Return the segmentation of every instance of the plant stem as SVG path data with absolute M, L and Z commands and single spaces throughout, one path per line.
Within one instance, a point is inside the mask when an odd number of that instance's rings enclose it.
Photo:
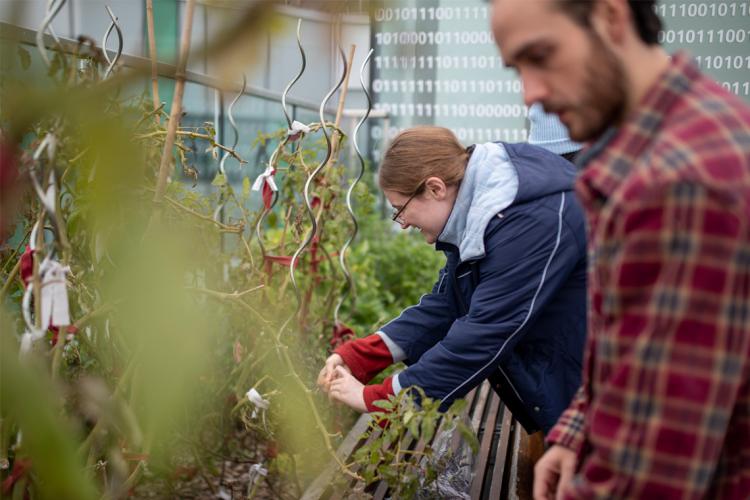
M 160 115 L 157 111 L 161 105 L 159 95 L 158 82 L 157 59 L 153 10 L 153 0 L 146 0 L 147 28 L 148 32 L 149 56 L 151 63 L 152 98 L 154 109 L 154 113 L 156 124 L 160 124 Z
M 185 7 L 179 57 L 175 75 L 175 89 L 164 147 L 162 154 L 154 199 L 156 206 L 160 205 L 165 194 L 167 185 L 167 179 L 171 171 L 171 161 L 173 157 L 173 148 L 182 111 L 182 103 L 185 86 L 185 75 L 190 45 L 193 15 L 195 7 L 195 0 L 188 0 Z M 157 214 L 161 211 L 157 207 Z
M 213 224 L 220 228 L 221 232 L 225 232 L 241 234 L 244 229 L 244 224 L 232 225 L 227 225 L 215 220 L 211 217 L 200 213 L 167 196 L 161 197 L 172 206 L 189 214 Z M 155 191 L 151 188 L 144 188 L 149 191 Z
M 269 321 L 254 308 L 248 304 L 232 294 L 228 294 L 205 289 L 195 288 L 190 288 L 188 289 L 197 293 L 202 293 L 216 299 L 226 301 L 238 305 L 251 312 L 265 323 L 269 323 Z M 245 293 L 262 288 L 264 286 L 260 286 L 249 290 L 243 293 Z
M 212 145 L 228 153 L 241 163 L 244 164 L 248 163 L 233 149 L 219 143 L 215 142 L 215 138 L 207 134 L 203 134 L 196 132 L 181 130 L 176 130 L 176 135 L 197 139 L 204 139 L 210 141 Z M 144 139 L 154 137 L 161 135 L 166 135 L 170 132 L 167 130 L 158 130 L 150 133 L 142 134 L 136 136 L 137 139 Z
M 316 424 L 323 437 L 325 445 L 327 450 L 337 463 L 343 472 L 353 478 L 358 480 L 362 480 L 361 476 L 351 471 L 341 459 L 336 452 L 332 444 L 328 433 L 318 411 L 310 391 L 299 376 L 289 355 L 286 346 L 279 343 L 279 351 L 290 373 L 303 392 L 309 405 Z
M 15 265 L 11 270 L 0 292 L 0 304 L 3 302 L 5 297 L 13 283 L 14 280 L 20 269 L 21 265 L 21 259 L 19 258 Z
M 344 105 L 348 90 L 348 84 L 353 62 L 356 45 L 352 44 L 350 48 L 347 63 L 347 69 L 344 78 L 344 82 L 340 90 L 339 100 L 335 120 L 335 125 L 337 129 L 340 125 L 341 114 L 343 113 Z M 337 151 L 340 138 L 337 134 L 334 134 L 332 141 L 332 151 Z M 329 161 L 329 165 L 335 163 L 336 156 L 332 155 Z
M 196 287 L 188 287 L 188 290 L 212 296 L 219 299 L 234 300 L 238 300 L 245 295 L 263 288 L 265 286 L 262 284 L 242 292 L 233 292 L 229 293 L 216 291 L 204 288 Z

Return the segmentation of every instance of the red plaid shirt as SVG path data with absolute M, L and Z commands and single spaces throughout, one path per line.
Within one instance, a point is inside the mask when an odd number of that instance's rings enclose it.
M 621 130 L 612 130 L 583 156 L 589 160 L 576 185 L 589 222 L 589 328 L 582 388 L 547 439 L 578 451 L 578 472 L 565 494 L 565 498 L 713 498 L 750 498 L 750 107 L 701 74 L 686 54 L 678 54 Z

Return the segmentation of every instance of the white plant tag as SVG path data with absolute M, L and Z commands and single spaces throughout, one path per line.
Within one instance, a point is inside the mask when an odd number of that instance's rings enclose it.
M 46 330 L 50 326 L 66 326 L 70 324 L 69 307 L 66 283 L 66 275 L 70 272 L 70 268 L 66 266 L 62 266 L 59 262 L 52 260 L 48 260 L 42 263 L 40 270 L 42 277 L 41 300 L 41 320 L 42 330 Z

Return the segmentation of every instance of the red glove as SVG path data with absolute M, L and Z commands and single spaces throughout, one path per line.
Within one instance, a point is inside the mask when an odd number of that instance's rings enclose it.
M 363 384 L 367 384 L 374 376 L 393 363 L 393 358 L 387 346 L 379 335 L 373 334 L 363 338 L 347 342 L 333 351 L 340 355 L 346 365 L 351 371 L 353 376 Z
M 366 407 L 368 412 L 385 412 L 386 410 L 372 404 L 376 401 L 383 400 L 387 400 L 390 396 L 394 394 L 392 384 L 392 376 L 388 376 L 382 384 L 366 385 L 363 391 L 363 395 Z

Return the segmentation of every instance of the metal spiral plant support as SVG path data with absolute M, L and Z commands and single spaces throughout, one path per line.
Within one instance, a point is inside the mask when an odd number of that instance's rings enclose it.
M 348 66 L 345 53 L 339 45 L 339 51 L 343 65 L 343 72 L 338 82 L 326 95 L 321 103 L 319 110 L 321 129 L 325 138 L 327 148 L 325 156 L 313 171 L 308 176 L 304 188 L 303 194 L 307 213 L 311 223 L 311 227 L 305 239 L 297 249 L 293 255 L 290 264 L 290 278 L 295 294 L 297 301 L 297 306 L 294 314 L 290 316 L 281 328 L 282 332 L 292 318 L 298 314 L 302 303 L 300 291 L 296 280 L 295 269 L 298 260 L 300 256 L 311 243 L 317 230 L 317 224 L 310 197 L 310 188 L 314 179 L 317 175 L 328 163 L 332 155 L 332 142 L 326 125 L 324 111 L 329 100 L 342 85 L 346 77 Z
M 367 101 L 367 108 L 365 113 L 355 126 L 353 137 L 353 144 L 360 166 L 359 171 L 350 185 L 346 197 L 346 207 L 351 219 L 353 227 L 352 232 L 348 240 L 344 243 L 339 252 L 339 263 L 346 280 L 345 290 L 340 297 L 334 311 L 334 320 L 335 324 L 339 324 L 339 312 L 342 305 L 354 288 L 353 280 L 350 272 L 346 264 L 346 254 L 350 246 L 355 239 L 358 233 L 358 222 L 353 210 L 352 203 L 352 195 L 358 183 L 361 179 L 363 175 L 365 166 L 364 158 L 357 143 L 358 134 L 361 127 L 369 116 L 372 109 L 372 100 L 364 81 L 364 72 L 375 49 L 371 49 L 360 67 L 360 84 Z
M 287 85 L 282 95 L 281 100 L 283 110 L 289 129 L 292 129 L 292 119 L 289 115 L 286 104 L 286 97 L 289 91 L 292 87 L 300 79 L 306 68 L 306 55 L 302 46 L 300 36 L 302 19 L 299 19 L 297 26 L 297 42 L 302 60 L 300 69 L 298 73 Z
M 105 6 L 106 10 L 112 21 L 111 22 L 102 40 L 102 52 L 108 64 L 106 71 L 105 69 L 104 79 L 107 79 L 111 74 L 116 64 L 120 58 L 123 50 L 123 35 L 117 18 L 113 13 L 109 6 Z M 107 41 L 113 29 L 116 29 L 118 40 L 118 47 L 114 58 L 110 59 L 107 53 Z
M 239 139 L 239 133 L 237 124 L 233 114 L 234 107 L 246 90 L 247 84 L 246 76 L 243 72 L 242 79 L 242 86 L 240 90 L 228 106 L 227 111 L 227 116 L 233 135 L 233 142 L 231 147 L 232 151 L 236 149 Z M 230 155 L 229 151 L 225 151 L 219 163 L 219 172 L 226 177 L 226 172 L 225 165 L 226 161 Z M 221 211 L 226 202 L 223 197 L 213 213 L 213 219 L 218 222 L 220 217 Z
M 292 128 L 292 120 L 287 110 L 286 103 L 286 98 L 288 93 L 301 77 L 306 69 L 306 54 L 302 45 L 301 38 L 301 27 L 302 19 L 299 18 L 296 33 L 298 46 L 302 61 L 299 71 L 296 76 L 292 78 L 283 91 L 281 98 L 282 107 L 289 130 Z M 267 216 L 273 209 L 278 199 L 279 194 L 275 192 L 269 208 L 265 208 L 258 219 L 255 230 L 256 234 L 256 239 L 260 248 L 262 259 L 265 260 L 266 252 L 261 233 L 262 226 Z M 274 165 L 280 151 L 288 143 L 289 137 L 288 135 L 272 154 L 268 164 Z
M 53 34 L 53 38 L 59 43 L 58 39 L 51 28 L 51 24 L 62 8 L 67 0 L 59 0 L 56 4 L 56 0 L 53 0 L 48 3 L 46 13 L 41 25 L 36 34 L 36 42 L 37 48 L 44 63 L 47 67 L 51 67 L 51 62 L 48 56 L 46 48 L 44 44 L 44 35 L 48 30 Z
M 231 147 L 232 151 L 236 149 L 239 139 L 239 131 L 235 119 L 233 115 L 234 107 L 238 101 L 243 95 L 246 90 L 247 84 L 247 80 L 244 73 L 242 76 L 242 85 L 241 89 L 234 99 L 232 100 L 227 109 L 227 115 L 233 134 L 234 139 Z M 219 167 L 221 174 L 226 175 L 225 167 L 225 163 L 230 154 L 227 150 L 220 160 Z

